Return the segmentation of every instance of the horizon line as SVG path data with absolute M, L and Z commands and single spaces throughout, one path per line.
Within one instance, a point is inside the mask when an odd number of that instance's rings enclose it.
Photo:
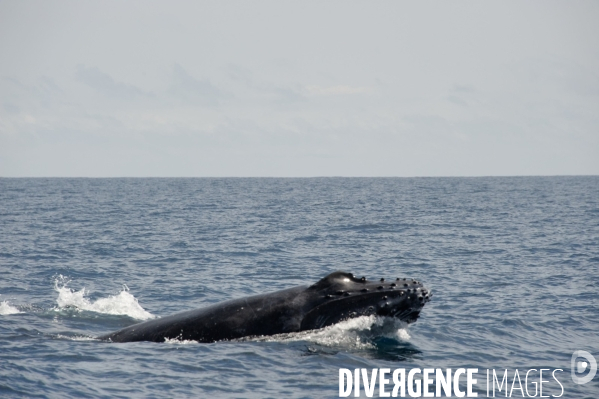
M 361 179 L 366 178 L 437 178 L 513 178 L 536 177 L 599 177 L 599 174 L 549 174 L 547 175 L 425 175 L 403 176 L 354 176 L 332 175 L 298 176 L 0 176 L 0 179 L 305 179 L 336 178 Z

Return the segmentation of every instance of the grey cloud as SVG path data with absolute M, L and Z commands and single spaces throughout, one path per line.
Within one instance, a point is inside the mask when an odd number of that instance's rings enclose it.
M 16 105 L 11 103 L 5 103 L 4 102 L 3 107 L 9 114 L 17 114 L 20 112 L 20 108 Z
M 447 97 L 447 100 L 455 104 L 462 106 L 468 106 L 468 103 L 459 97 L 457 96 L 451 95 Z
M 172 82 L 169 92 L 177 98 L 184 102 L 198 105 L 213 106 L 218 105 L 220 101 L 226 97 L 226 94 L 215 86 L 208 80 L 200 80 L 193 77 L 179 64 L 175 64 L 173 69 Z
M 129 100 L 136 97 L 141 97 L 148 96 L 151 95 L 134 86 L 115 81 L 110 75 L 101 71 L 96 67 L 86 67 L 82 65 L 78 65 L 76 71 L 76 76 L 78 80 L 99 92 L 105 95 Z
M 55 95 L 62 94 L 63 90 L 57 85 L 53 79 L 47 76 L 42 76 L 37 79 L 36 83 L 28 84 L 24 84 L 19 80 L 13 77 L 5 77 L 4 81 L 9 83 L 12 87 L 26 93 L 31 94 L 38 96 L 43 95 Z
M 57 85 L 53 79 L 47 76 L 43 76 L 39 79 L 39 83 L 38 87 L 43 91 L 46 93 L 51 94 L 62 94 L 63 90 Z
M 254 86 L 253 78 L 253 74 L 251 70 L 242 66 L 235 64 L 228 64 L 224 69 L 230 79 L 236 82 L 241 83 L 249 87 Z
M 13 77 L 9 77 L 5 76 L 4 79 L 4 81 L 8 82 L 14 87 L 16 87 L 23 90 L 28 90 L 29 88 L 17 79 Z
M 55 83 L 54 79 L 47 76 L 41 76 L 31 83 L 26 84 L 13 77 L 5 77 L 1 83 L 9 84 L 6 86 L 0 84 L 0 90 L 3 96 L 6 101 L 4 107 L 7 112 L 14 114 L 26 109 L 30 109 L 36 105 L 40 105 L 47 108 L 57 103 L 62 103 L 64 96 L 64 91 Z M 20 111 L 15 112 L 16 108 Z
M 455 85 L 452 89 L 453 92 L 468 93 L 472 93 L 476 91 L 472 86 L 466 85 Z
M 255 74 L 248 68 L 235 64 L 229 64 L 224 69 L 229 79 L 234 82 L 238 89 L 242 86 L 248 92 L 259 97 L 265 98 L 269 103 L 273 102 L 280 105 L 295 104 L 298 102 L 307 100 L 307 98 L 298 91 L 291 88 L 278 86 L 267 80 L 256 78 Z
M 279 104 L 294 104 L 301 101 L 305 101 L 307 99 L 302 95 L 293 89 L 287 88 L 276 88 L 272 91 L 275 96 L 275 102 Z
M 553 84 L 557 86 L 559 91 L 563 90 L 583 96 L 590 96 L 594 97 L 599 96 L 599 74 L 594 70 L 590 69 L 570 60 L 564 59 L 558 59 L 545 62 L 542 64 L 537 64 L 535 74 L 542 83 L 546 85 Z

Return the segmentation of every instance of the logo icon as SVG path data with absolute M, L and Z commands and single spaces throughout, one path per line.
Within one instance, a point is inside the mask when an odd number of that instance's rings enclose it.
M 595 358 L 588 351 L 578 350 L 573 353 L 571 360 L 571 373 L 572 381 L 577 384 L 584 384 L 590 382 L 594 377 L 597 371 L 597 363 Z M 590 364 L 590 370 L 586 376 L 580 377 L 576 375 L 585 372 L 589 367 Z M 578 358 L 584 358 L 584 361 Z

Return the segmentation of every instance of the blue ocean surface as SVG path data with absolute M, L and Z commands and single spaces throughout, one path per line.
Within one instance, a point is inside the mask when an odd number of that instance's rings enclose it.
M 531 369 L 562 369 L 556 375 L 563 389 L 549 373 L 544 375 L 543 395 L 567 398 L 599 398 L 599 376 L 582 386 L 571 381 L 573 351 L 584 350 L 599 358 L 599 176 L 582 177 L 402 178 L 320 178 L 298 179 L 259 178 L 137 179 L 0 179 L 0 397 L 180 398 L 339 398 L 339 369 L 479 368 L 475 393 L 486 398 L 486 370 L 508 371 L 510 388 L 517 369 L 524 385 L 524 373 Z M 95 337 L 147 319 L 164 316 L 230 299 L 313 283 L 336 269 L 371 278 L 410 277 L 423 282 L 435 294 L 414 324 L 406 325 L 385 319 L 357 318 L 317 331 L 207 344 L 187 341 L 116 343 L 99 341 Z M 533 395 L 540 376 L 534 373 L 526 388 Z M 517 385 L 510 397 L 524 397 Z

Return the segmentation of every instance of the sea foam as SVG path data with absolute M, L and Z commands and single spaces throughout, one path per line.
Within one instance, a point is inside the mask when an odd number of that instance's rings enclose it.
M 156 317 L 142 308 L 137 299 L 130 293 L 127 286 L 123 284 L 123 290 L 118 294 L 91 301 L 87 297 L 87 292 L 85 287 L 78 291 L 73 290 L 67 286 L 68 282 L 63 276 L 59 276 L 55 282 L 55 289 L 58 293 L 57 304 L 57 310 L 72 307 L 82 310 L 91 311 L 104 314 L 119 315 L 125 315 L 140 320 L 144 320 L 151 319 Z
M 374 348 L 373 339 L 379 337 L 385 337 L 400 341 L 408 341 L 410 336 L 407 330 L 407 324 L 397 319 L 385 317 L 373 316 L 364 316 L 356 318 L 352 318 L 324 328 L 316 330 L 304 331 L 296 333 L 282 334 L 266 337 L 257 337 L 246 339 L 253 341 L 306 341 L 329 347 L 341 347 L 350 349 L 367 349 Z
M 12 306 L 6 301 L 2 301 L 1 303 L 0 301 L 0 315 L 5 315 L 16 314 L 21 313 L 16 307 Z

